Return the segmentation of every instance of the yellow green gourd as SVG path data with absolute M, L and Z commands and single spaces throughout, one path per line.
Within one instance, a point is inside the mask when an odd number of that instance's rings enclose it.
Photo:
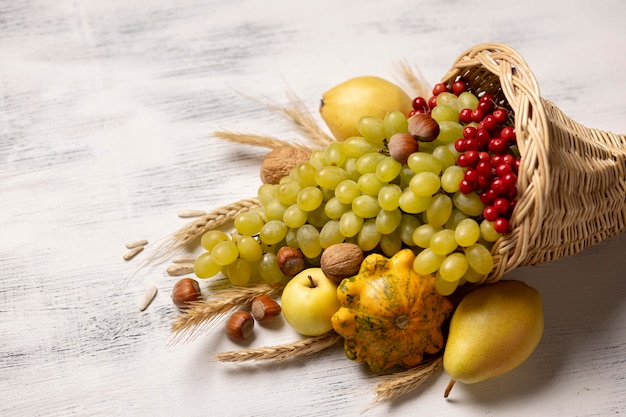
M 444 339 L 441 329 L 442 325 L 453 309 L 451 301 L 438 293 L 435 287 L 435 277 L 431 275 L 425 276 L 417 274 L 413 269 L 414 253 L 409 249 L 403 249 L 389 259 L 379 254 L 370 254 L 365 258 L 357 275 L 343 280 L 338 287 L 337 292 L 341 307 L 332 317 L 333 329 L 344 338 L 344 347 L 347 357 L 355 361 L 367 363 L 372 371 L 379 372 L 398 366 L 409 368 L 417 365 L 422 361 L 424 354 L 435 354 L 444 347 Z

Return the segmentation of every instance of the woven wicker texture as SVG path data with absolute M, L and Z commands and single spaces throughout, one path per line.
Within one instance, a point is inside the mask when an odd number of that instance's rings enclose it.
M 511 219 L 511 231 L 497 241 L 492 250 L 496 266 L 486 281 L 495 281 L 518 266 L 535 265 L 575 254 L 590 246 L 620 233 L 626 230 L 626 136 L 584 127 L 563 114 L 554 104 L 540 96 L 538 84 L 523 58 L 513 48 L 497 43 L 486 43 L 470 48 L 458 58 L 441 82 L 448 83 L 461 77 L 469 83 L 470 90 L 476 94 L 487 93 L 494 95 L 497 104 L 511 109 L 515 115 L 515 127 L 521 158 L 521 165 L 518 177 L 518 202 Z

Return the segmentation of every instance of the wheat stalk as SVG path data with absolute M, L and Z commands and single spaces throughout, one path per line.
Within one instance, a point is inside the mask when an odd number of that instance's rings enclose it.
M 431 95 L 431 88 L 425 80 L 425 78 L 418 68 L 412 66 L 405 60 L 396 63 L 397 72 L 397 76 L 406 84 L 410 87 L 414 96 L 419 96 L 427 98 Z
M 429 379 L 435 372 L 442 368 L 443 364 L 443 354 L 431 360 L 423 362 L 417 366 L 404 371 L 378 377 L 380 381 L 375 390 L 376 396 L 361 412 L 364 412 L 385 401 L 392 401 L 416 389 Z
M 192 303 L 190 308 L 186 309 L 174 322 L 171 327 L 172 343 L 185 342 L 191 341 L 200 335 L 211 330 L 221 316 L 237 308 L 246 308 L 256 296 L 263 295 L 267 295 L 273 297 L 281 293 L 283 286 L 281 285 L 265 283 L 261 283 L 250 287 L 235 287 L 231 286 L 213 291 L 206 299 Z
M 280 345 L 234 351 L 228 351 L 219 353 L 215 356 L 219 361 L 226 362 L 238 362 L 267 360 L 282 361 L 288 359 L 312 355 L 334 345 L 340 341 L 342 337 L 333 331 L 331 331 L 320 336 L 312 337 L 308 337 L 298 341 Z
M 227 130 L 221 130 L 213 133 L 212 136 L 231 142 L 253 146 L 262 147 L 273 149 L 284 146 L 288 146 L 305 149 L 311 149 L 310 147 L 297 143 L 292 143 L 276 138 L 264 135 L 245 133 L 240 133 Z

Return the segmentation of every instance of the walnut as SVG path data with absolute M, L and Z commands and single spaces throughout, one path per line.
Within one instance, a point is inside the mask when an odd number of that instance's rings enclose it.
M 311 154 L 311 150 L 286 145 L 275 148 L 268 153 L 264 158 L 261 167 L 260 177 L 263 183 L 278 184 L 281 178 L 287 176 L 292 168 L 304 162 L 308 161 Z
M 325 275 L 330 279 L 338 283 L 344 279 L 356 275 L 359 271 L 364 258 L 364 254 L 362 250 L 357 244 L 349 243 L 338 243 L 330 246 L 324 250 L 320 259 L 320 266 Z

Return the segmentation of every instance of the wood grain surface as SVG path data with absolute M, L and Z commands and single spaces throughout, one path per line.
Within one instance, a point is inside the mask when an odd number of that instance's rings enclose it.
M 626 30 L 623 23 L 626 5 L 622 0 L 553 2 L 358 0 L 335 1 L 239 0 L 110 0 L 105 2 L 82 0 L 0 0 L 0 384 L 2 416 L 490 416 L 626 416 L 626 236 L 622 234 L 569 258 L 511 273 L 542 291 L 547 323 L 543 340 L 528 361 L 507 375 L 472 386 L 457 385 L 448 400 L 442 399 L 448 376 L 440 371 L 420 389 L 396 401 L 362 411 L 374 397 L 376 378 L 344 355 L 340 345 L 307 359 L 275 363 L 236 365 L 216 362 L 214 353 L 242 347 L 224 338 L 220 328 L 189 343 L 170 345 L 168 331 L 177 314 L 169 295 L 176 278 L 165 273 L 170 258 L 136 269 L 159 243 L 190 221 L 176 216 L 181 209 L 211 210 L 256 194 L 264 149 L 227 143 L 210 135 L 220 129 L 270 135 L 289 141 L 305 141 L 305 136 L 269 105 L 288 105 L 291 90 L 316 117 L 321 93 L 351 76 L 373 74 L 398 81 L 398 63 L 404 60 L 418 67 L 427 81 L 434 85 L 463 50 L 480 42 L 503 42 L 517 49 L 527 60 L 539 82 L 542 94 L 580 123 L 609 131 L 626 133 Z M 283 322 L 259 329 L 246 346 L 266 346 L 297 340 L 298 336 Z M 132 260 L 124 262 L 125 242 L 147 238 L 149 246 Z M 157 297 L 145 311 L 139 312 L 140 299 L 151 285 L 159 287 Z

